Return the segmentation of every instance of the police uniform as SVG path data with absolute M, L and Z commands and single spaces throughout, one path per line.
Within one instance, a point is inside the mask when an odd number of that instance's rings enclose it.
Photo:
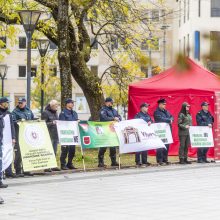
M 161 122 L 167 123 L 171 126 L 171 122 L 174 120 L 172 115 L 165 109 L 162 109 L 158 107 L 154 113 L 154 117 L 155 123 L 163 123 Z M 165 144 L 166 148 L 160 148 L 156 150 L 156 155 L 157 163 L 161 164 L 164 163 L 169 163 L 168 160 L 169 144 Z M 158 104 L 166 104 L 166 100 L 164 99 L 160 99 L 159 101 L 158 99 Z
M 209 111 L 206 111 L 202 110 L 198 112 L 196 116 L 197 125 L 200 126 L 208 126 L 209 124 L 213 125 L 214 121 L 214 118 Z M 198 148 L 197 153 L 198 164 L 199 163 L 210 163 L 207 160 L 207 153 L 209 149 L 210 148 Z M 202 106 L 206 106 L 210 104 L 206 102 L 205 102 L 204 102 L 200 105 Z
M 15 149 L 15 153 L 14 166 L 16 173 L 16 175 L 21 176 L 23 176 L 22 163 L 20 148 L 19 143 L 19 127 L 17 123 L 18 122 L 22 120 L 34 120 L 34 115 L 32 111 L 26 106 L 24 108 L 20 108 L 19 105 L 12 111 L 12 115 L 15 127 L 16 138 Z M 22 103 L 27 101 L 26 100 L 25 98 L 19 98 L 18 103 Z
M 121 117 L 115 109 L 111 107 L 109 107 L 105 105 L 105 106 L 102 107 L 100 111 L 100 121 L 114 121 L 114 118 L 117 117 L 121 122 Z M 98 159 L 99 161 L 98 167 L 104 167 L 104 155 L 107 149 L 106 147 L 103 147 L 99 149 Z M 110 154 L 111 162 L 111 166 L 118 166 L 118 163 L 116 161 L 116 147 L 110 147 Z M 110 97 L 105 99 L 105 102 L 113 102 L 112 97 L 111 99 Z
M 62 170 L 73 169 L 77 169 L 73 166 L 72 161 L 75 155 L 75 145 L 71 145 L 67 146 L 63 145 L 61 147 L 61 154 L 60 158 L 61 168 Z M 66 121 L 78 121 L 78 114 L 74 111 L 66 108 L 60 113 L 59 118 L 59 120 Z M 71 99 L 66 99 L 65 102 L 65 104 L 71 103 L 75 102 Z M 68 154 L 68 161 L 66 164 L 66 160 Z
M 147 162 L 147 151 L 144 151 L 140 152 L 136 152 L 135 155 L 135 159 L 136 165 L 142 165 L 142 164 L 146 165 L 150 165 L 151 164 Z M 146 122 L 148 123 L 149 122 L 153 123 L 153 121 L 150 116 L 147 112 L 145 113 L 142 111 L 141 111 L 135 115 L 135 119 L 142 119 Z M 146 107 L 150 106 L 150 105 L 146 103 L 142 103 L 140 106 L 140 108 Z

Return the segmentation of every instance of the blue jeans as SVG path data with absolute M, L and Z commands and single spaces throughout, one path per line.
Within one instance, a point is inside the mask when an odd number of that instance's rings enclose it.
M 51 140 L 54 152 L 55 156 L 56 156 L 57 150 L 58 140 L 52 140 L 54 139 Z

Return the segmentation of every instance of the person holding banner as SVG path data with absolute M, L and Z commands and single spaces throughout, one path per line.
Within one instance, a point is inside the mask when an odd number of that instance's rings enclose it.
M 19 177 L 24 177 L 24 175 L 31 176 L 33 175 L 29 172 L 25 172 L 25 174 L 22 169 L 22 162 L 20 149 L 19 140 L 19 125 L 16 123 L 20 121 L 30 120 L 34 120 L 34 115 L 32 111 L 26 106 L 26 100 L 24 97 L 20 97 L 18 100 L 18 104 L 14 110 L 12 111 L 13 121 L 14 121 L 16 137 L 15 152 L 14 167 L 16 172 L 16 176 Z
M 150 124 L 153 123 L 153 121 L 148 113 L 148 107 L 151 105 L 147 103 L 142 103 L 140 106 L 140 112 L 135 115 L 135 119 L 143 119 L 146 123 L 147 121 L 148 125 L 152 125 Z M 147 151 L 143 151 L 141 152 L 136 152 L 135 155 L 135 161 L 137 166 L 143 166 L 150 165 L 149 161 L 148 163 L 147 160 Z
M 61 168 L 62 170 L 75 169 L 76 169 L 73 165 L 72 161 L 75 155 L 75 145 L 71 145 L 67 146 L 61 145 L 61 154 L 60 158 Z M 59 118 L 59 120 L 66 121 L 78 121 L 78 115 L 73 109 L 74 105 L 74 101 L 71 99 L 69 98 L 65 100 L 65 106 L 64 110 L 60 113 Z M 66 160 L 68 154 L 68 161 L 66 164 Z
M 160 122 L 168 123 L 170 126 L 171 129 L 171 124 L 172 124 L 174 119 L 172 115 L 166 110 L 166 100 L 162 98 L 160 99 L 159 99 L 157 103 L 158 103 L 158 107 L 155 111 L 154 113 L 154 117 L 155 123 L 162 123 Z M 157 162 L 159 165 L 163 165 L 164 163 L 168 165 L 169 164 L 168 160 L 169 144 L 165 144 L 166 148 L 161 148 L 157 149 L 156 154 L 156 158 Z
M 50 136 L 54 152 L 54 153 L 56 157 L 58 142 L 58 134 L 56 124 L 56 120 L 58 120 L 58 116 L 57 112 L 58 106 L 58 102 L 55 100 L 51 100 L 49 104 L 45 107 L 45 109 L 42 113 L 41 119 L 44 120 L 45 120 Z M 58 167 L 54 168 L 45 170 L 45 172 L 58 171 L 60 171 L 61 170 Z
M 113 107 L 113 99 L 110 97 L 109 97 L 105 99 L 105 105 L 101 108 L 100 113 L 100 121 L 121 121 L 121 117 L 118 113 Z M 106 167 L 106 165 L 104 163 L 104 155 L 107 149 L 106 147 L 102 147 L 99 149 L 98 158 L 98 167 Z M 111 166 L 119 166 L 119 165 L 116 160 L 116 147 L 110 147 L 110 154 L 111 162 Z
M 205 102 L 202 102 L 201 106 L 202 110 L 197 113 L 196 117 L 197 125 L 200 126 L 210 126 L 208 127 L 212 128 L 214 122 L 214 118 L 208 110 L 209 106 L 209 103 Z M 209 148 L 205 147 L 207 148 L 202 147 L 204 148 L 198 148 L 197 153 L 197 162 L 200 163 L 209 163 L 209 161 L 207 159 L 207 153 L 209 149 Z
M 16 141 L 14 140 L 16 139 L 15 132 L 14 124 L 13 122 L 12 115 L 8 110 L 9 105 L 9 101 L 8 98 L 4 97 L 0 98 L 0 116 L 1 114 L 4 118 L 7 115 L 9 115 L 10 121 L 11 132 L 12 140 L 13 145 L 14 145 Z M 5 173 L 6 177 L 10 178 L 14 178 L 17 176 L 13 173 L 12 168 L 12 166 L 10 165 L 5 171 Z
M 190 144 L 190 140 L 189 129 L 191 125 L 192 127 L 192 118 L 189 112 L 190 105 L 186 102 L 183 102 L 181 110 L 178 116 L 178 131 L 180 144 L 179 151 L 179 163 L 182 164 L 191 164 L 191 162 L 187 160 L 188 154 L 188 148 Z

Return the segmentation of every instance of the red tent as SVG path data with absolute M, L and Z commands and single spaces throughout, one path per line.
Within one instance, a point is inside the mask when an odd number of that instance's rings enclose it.
M 166 98 L 167 102 L 167 110 L 169 110 L 174 117 L 173 130 L 173 135 L 174 143 L 170 147 L 169 155 L 178 155 L 179 144 L 178 135 L 178 131 L 177 122 L 178 114 L 184 101 L 188 102 L 191 106 L 190 110 L 193 118 L 193 125 L 196 125 L 196 114 L 201 108 L 201 104 L 204 100 L 210 103 L 210 111 L 214 116 L 215 108 L 218 104 L 215 105 L 216 102 L 220 102 L 217 98 L 220 91 L 220 81 L 218 77 L 214 74 L 203 68 L 188 58 L 187 62 L 189 67 L 185 70 L 178 70 L 177 65 L 152 78 L 143 80 L 139 82 L 129 85 L 129 95 L 128 114 L 128 118 L 130 119 L 134 118 L 135 114 L 139 111 L 139 107 L 142 102 L 150 103 L 149 113 L 152 117 L 157 105 L 157 100 L 161 98 Z M 216 131 L 217 121 L 218 119 L 215 114 L 214 137 L 217 135 L 215 131 Z M 209 156 L 212 157 L 214 156 L 214 151 L 212 147 L 209 151 Z M 190 149 L 190 154 L 191 156 L 196 154 L 196 149 Z

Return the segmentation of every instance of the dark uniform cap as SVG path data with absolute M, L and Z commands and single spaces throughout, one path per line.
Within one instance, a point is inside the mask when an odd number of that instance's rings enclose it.
M 151 105 L 147 103 L 143 103 L 140 105 L 140 108 L 145 107 L 147 107 Z
M 1 98 L 0 99 L 0 104 L 3 103 L 7 103 L 5 102 L 9 103 L 10 102 L 7 97 L 3 97 Z
M 201 106 L 208 106 L 210 104 L 207 102 L 203 102 L 202 101 Z
M 68 98 L 65 100 L 65 104 L 72 103 L 74 103 L 74 101 L 70 98 Z
M 107 97 L 105 100 L 105 102 L 113 102 L 113 99 L 111 97 Z
M 158 100 L 157 103 L 159 104 L 163 103 L 161 104 L 166 104 L 166 99 L 162 98 Z
M 26 102 L 26 99 L 23 97 L 21 97 L 18 99 L 18 103 L 21 103 Z

